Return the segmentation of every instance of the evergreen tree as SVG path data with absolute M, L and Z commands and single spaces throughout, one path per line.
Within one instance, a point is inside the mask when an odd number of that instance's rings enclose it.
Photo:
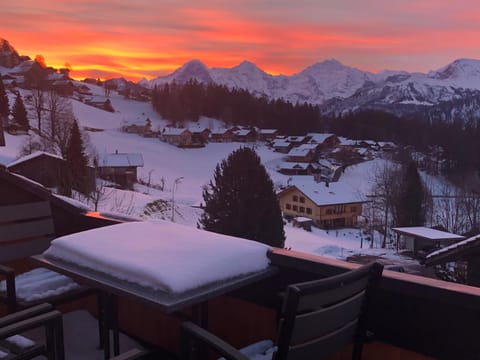
M 28 131 L 29 129 L 29 123 L 26 110 L 22 99 L 20 94 L 18 92 L 17 94 L 12 113 L 14 121 L 15 124 L 19 126 L 22 130 Z
M 76 120 L 74 120 L 71 127 L 71 132 L 66 151 L 66 159 L 67 167 L 65 183 L 66 188 L 64 192 L 68 195 L 71 189 L 73 188 L 85 193 L 87 192 L 87 185 L 86 181 L 87 177 L 87 171 L 88 159 L 85 153 L 84 143 L 83 142 L 78 124 Z
M 414 162 L 410 161 L 406 167 L 400 187 L 398 200 L 396 204 L 397 220 L 397 226 L 422 226 L 425 221 L 425 210 L 424 205 L 425 199 L 425 190 L 417 168 Z
M 0 121 L 6 118 L 9 114 L 9 103 L 7 95 L 5 91 L 5 90 L 1 75 L 0 76 Z
M 200 222 L 204 229 L 219 233 L 258 241 L 273 246 L 283 248 L 285 237 L 280 207 L 273 187 L 273 183 L 255 151 L 251 148 L 243 147 L 234 151 L 215 168 L 214 179 L 203 191 L 205 206 Z

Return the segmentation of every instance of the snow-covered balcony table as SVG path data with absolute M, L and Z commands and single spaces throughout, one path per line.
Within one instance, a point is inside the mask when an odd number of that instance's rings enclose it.
M 153 306 L 157 310 L 170 314 L 182 309 L 193 306 L 197 307 L 198 313 L 204 317 L 198 320 L 204 327 L 207 323 L 205 305 L 208 300 L 275 274 L 277 269 L 270 265 L 267 254 L 271 248 L 263 244 L 256 242 L 213 233 L 164 221 L 124 223 L 90 230 L 55 239 L 47 251 L 32 258 L 44 266 L 72 277 L 80 283 L 100 289 L 109 303 L 107 319 L 115 333 L 117 296 L 128 297 Z M 109 338 L 105 335 L 105 350 L 109 352 Z M 118 353 L 118 346 L 114 337 L 114 353 Z

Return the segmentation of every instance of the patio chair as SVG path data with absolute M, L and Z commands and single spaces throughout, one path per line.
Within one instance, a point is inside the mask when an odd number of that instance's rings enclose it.
M 377 263 L 372 263 L 336 276 L 287 286 L 278 327 L 276 344 L 269 340 L 260 342 L 249 346 L 239 351 L 219 338 L 191 322 L 183 322 L 182 327 L 182 359 L 195 359 L 196 353 L 204 346 L 208 346 L 229 360 L 266 359 L 282 360 L 287 359 L 323 359 L 341 350 L 347 345 L 353 343 L 352 359 L 360 359 L 364 342 L 367 340 L 367 325 L 366 320 L 367 310 L 372 289 L 378 284 L 384 267 Z
M 69 302 L 88 295 L 95 294 L 95 290 L 78 284 L 71 278 L 50 270 L 43 268 L 34 269 L 21 274 L 16 274 L 12 268 L 0 264 L 0 303 L 6 304 L 8 314 L 46 302 L 55 306 L 60 304 Z M 47 200 L 20 204 L 0 206 L 0 261 L 11 261 L 25 258 L 29 256 L 43 252 L 50 244 L 51 240 L 55 238 L 55 229 L 50 204 Z
M 42 304 L 37 306 L 12 314 L 0 318 L 0 359 L 4 360 L 27 359 L 32 359 L 43 354 L 48 360 L 64 360 L 63 330 L 62 317 L 61 313 L 53 309 L 50 304 Z M 37 343 L 26 337 L 18 334 L 35 329 L 43 329 L 43 341 Z

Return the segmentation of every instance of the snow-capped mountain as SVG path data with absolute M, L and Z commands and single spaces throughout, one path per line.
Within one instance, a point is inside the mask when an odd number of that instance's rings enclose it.
M 157 86 L 172 82 L 174 81 L 178 84 L 183 84 L 187 82 L 192 79 L 194 79 L 202 83 L 209 83 L 213 82 L 209 69 L 199 60 L 191 60 L 178 69 L 172 73 L 166 76 L 159 77 L 153 80 L 149 81 L 144 79 L 139 82 L 139 85 L 147 87 L 152 89 L 156 84 Z
M 342 113 L 346 111 L 367 108 L 383 109 L 400 115 L 416 113 L 434 114 L 438 116 L 439 112 L 444 120 L 453 120 L 457 117 L 463 118 L 463 114 L 480 113 L 480 108 L 476 108 L 475 104 L 480 103 L 480 60 L 459 59 L 444 67 L 426 74 L 401 72 L 382 73 L 375 76 L 373 82 L 367 82 L 353 94 L 349 97 L 332 99 L 321 104 L 322 111 L 328 113 Z M 464 108 L 469 108 L 468 112 Z
M 375 74 L 343 65 L 339 61 L 332 59 L 315 64 L 292 76 L 278 75 L 270 75 L 251 62 L 245 61 L 232 68 L 217 68 L 209 69 L 198 60 L 191 61 L 173 73 L 150 81 L 143 81 L 142 85 L 149 87 L 173 81 L 183 83 L 192 78 L 205 83 L 214 82 L 228 87 L 245 89 L 258 96 L 266 96 L 273 99 L 281 98 L 293 102 L 306 102 L 319 105 L 324 113 L 337 113 L 368 108 L 381 109 L 401 115 L 417 113 L 442 114 L 442 118 L 449 119 L 480 113 L 480 108 L 475 104 L 480 103 L 480 60 L 459 59 L 444 67 L 427 73 L 411 73 L 404 71 L 394 71 L 388 70 Z
M 281 98 L 293 102 L 307 102 L 317 104 L 322 103 L 326 100 L 337 97 L 346 97 L 351 95 L 358 89 L 373 78 L 373 74 L 346 66 L 335 60 L 328 60 L 311 66 L 299 73 L 291 76 L 279 75 L 270 75 L 259 68 L 253 63 L 246 61 L 232 68 L 217 68 L 209 69 L 197 60 L 187 63 L 173 73 L 150 81 L 142 81 L 142 85 L 152 88 L 156 85 L 164 84 L 170 82 L 183 83 L 192 78 L 205 83 L 212 82 L 232 88 L 240 88 L 245 89 L 254 94 L 261 95 L 276 99 Z

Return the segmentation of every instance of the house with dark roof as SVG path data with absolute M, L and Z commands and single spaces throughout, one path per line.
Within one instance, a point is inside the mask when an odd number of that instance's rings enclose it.
M 104 179 L 114 182 L 125 188 L 132 189 L 135 182 L 137 182 L 137 168 L 144 166 L 143 158 L 142 154 L 136 153 L 120 153 L 117 152 L 100 155 L 99 157 L 97 165 L 99 176 Z
M 355 194 L 344 189 L 335 189 L 327 185 L 309 186 L 302 187 L 293 185 L 283 190 L 277 194 L 279 201 L 280 207 L 284 215 L 294 218 L 300 216 L 310 218 L 318 227 L 327 229 L 334 228 L 351 227 L 356 225 L 358 216 L 361 214 L 364 201 L 359 200 Z

